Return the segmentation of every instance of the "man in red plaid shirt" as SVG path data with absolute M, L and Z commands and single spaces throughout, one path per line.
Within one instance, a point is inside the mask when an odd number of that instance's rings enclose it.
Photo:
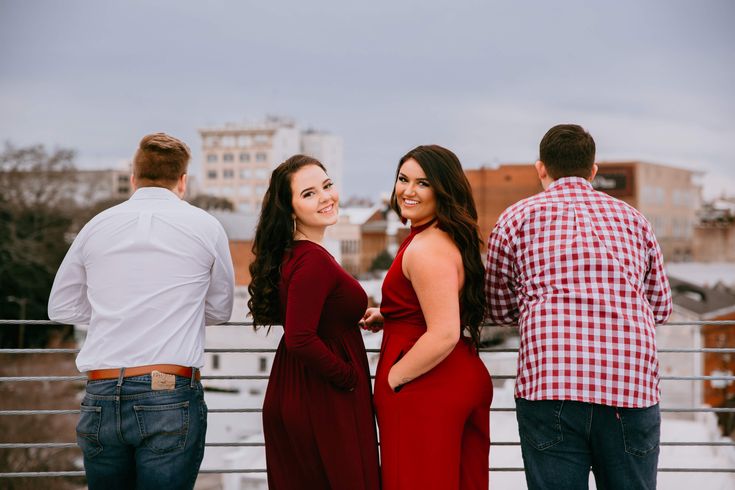
M 518 323 L 521 338 L 515 391 L 517 416 L 528 489 L 587 489 L 591 467 L 599 488 L 655 488 L 660 435 L 659 378 L 654 326 L 667 320 L 672 310 L 670 287 L 664 272 L 662 254 L 650 224 L 638 211 L 625 203 L 593 189 L 591 182 L 597 171 L 594 139 L 578 125 L 559 125 L 550 129 L 540 142 L 540 157 L 535 166 L 545 191 L 514 204 L 501 215 L 489 238 L 486 283 L 489 321 L 501 324 Z

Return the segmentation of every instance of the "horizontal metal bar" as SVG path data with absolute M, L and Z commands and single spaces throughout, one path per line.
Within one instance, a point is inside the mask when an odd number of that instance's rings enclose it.
M 54 349 L 48 348 L 34 349 L 28 348 L 30 349 L 0 349 L 0 354 L 73 354 L 78 353 L 81 349 Z
M 71 376 L 30 376 L 8 377 L 0 377 L 0 382 L 43 382 L 50 381 L 54 382 L 73 381 L 86 381 L 87 377 L 83 375 L 75 375 Z M 735 376 L 661 376 L 659 380 L 666 381 L 735 381 Z M 215 375 L 213 376 L 202 376 L 201 380 L 269 380 L 269 375 Z M 514 375 L 493 375 L 492 378 L 496 380 L 512 380 L 517 377 Z M 373 375 L 370 379 L 374 379 Z
M 44 477 L 78 477 L 86 475 L 83 471 L 51 471 L 47 472 L 28 472 L 6 473 L 0 473 L 0 478 L 21 478 Z M 657 472 L 696 473 L 735 473 L 735 468 L 659 468 Z M 201 474 L 261 474 L 266 473 L 266 469 L 206 469 L 198 471 Z M 525 470 L 521 467 L 489 467 L 488 472 L 522 472 Z
M 26 472 L 4 473 L 0 473 L 0 478 L 27 478 L 50 477 L 81 477 L 85 476 L 85 471 L 49 471 L 47 472 Z
M 657 324 L 657 326 L 680 326 L 713 325 L 735 325 L 735 320 L 693 320 L 691 321 L 673 321 L 662 324 Z M 49 320 L 29 319 L 0 319 L 0 326 L 5 325 L 17 325 L 21 324 L 28 325 L 69 325 L 71 324 L 57 322 Z M 253 321 L 246 321 L 242 322 L 227 322 L 215 325 L 208 325 L 208 327 L 246 326 L 253 326 Z M 485 328 L 506 328 L 515 327 L 515 324 L 501 325 L 486 323 L 481 326 Z M 273 325 L 273 327 L 280 327 L 280 325 Z
M 0 416 L 17 416 L 40 415 L 72 415 L 80 413 L 80 409 L 64 409 L 60 410 L 0 410 Z M 735 407 L 703 407 L 699 408 L 691 407 L 675 407 L 673 408 L 660 408 L 661 412 L 678 413 L 735 413 Z M 223 409 L 209 409 L 208 413 L 262 413 L 262 408 L 225 408 Z M 513 407 L 501 407 L 497 408 L 490 408 L 489 412 L 514 412 L 517 410 Z
M 735 354 L 735 348 L 661 348 L 656 351 L 660 354 L 665 353 L 702 353 L 725 354 Z M 81 349 L 0 349 L 0 354 L 77 354 Z M 275 354 L 276 349 L 260 348 L 252 348 L 234 349 L 230 348 L 228 349 L 205 349 L 204 353 L 243 353 L 247 354 L 258 353 Z M 481 354 L 486 353 L 518 353 L 518 348 L 482 348 L 478 350 Z M 366 353 L 380 353 L 380 349 L 366 349 Z
M 735 348 L 683 348 L 669 349 L 663 348 L 665 349 L 658 349 L 658 353 L 711 353 L 730 354 L 735 353 Z
M 78 448 L 77 443 L 0 443 L 0 449 L 53 449 Z M 710 447 L 735 447 L 735 441 L 731 442 L 681 441 L 675 442 L 660 442 L 659 446 Z M 264 447 L 264 442 L 213 442 L 211 443 L 205 443 L 205 447 Z M 520 446 L 520 441 L 503 441 L 495 442 L 491 441 L 490 446 L 507 447 L 511 447 Z

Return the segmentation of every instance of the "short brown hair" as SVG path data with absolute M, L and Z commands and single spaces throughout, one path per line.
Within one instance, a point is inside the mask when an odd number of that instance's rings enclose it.
M 178 139 L 164 133 L 153 133 L 143 137 L 135 154 L 133 164 L 133 173 L 139 186 L 162 186 L 169 187 L 175 184 L 182 175 L 186 173 L 191 154 L 188 146 Z
M 591 135 L 579 125 L 569 124 L 561 124 L 553 127 L 546 133 L 540 143 L 540 154 L 539 158 L 543 163 L 549 175 L 554 179 L 572 176 L 587 178 L 591 175 L 595 158 L 595 143 Z

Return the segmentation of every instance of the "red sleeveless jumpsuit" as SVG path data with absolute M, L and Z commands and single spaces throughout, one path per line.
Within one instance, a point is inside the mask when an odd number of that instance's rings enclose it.
M 382 288 L 381 312 L 384 318 L 383 340 L 375 380 L 374 397 L 380 437 L 382 490 L 453 490 L 488 489 L 489 437 L 489 409 L 492 398 L 492 384 L 490 376 L 471 343 L 462 336 L 450 355 L 434 368 L 393 392 L 387 380 L 389 370 L 413 345 L 426 330 L 426 323 L 413 287 L 402 271 L 403 253 L 414 237 L 433 223 L 414 228 L 401 246 L 385 278 Z

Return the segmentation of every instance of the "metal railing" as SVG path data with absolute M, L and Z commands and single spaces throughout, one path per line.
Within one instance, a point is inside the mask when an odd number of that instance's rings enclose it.
M 49 375 L 31 376 L 0 376 L 0 383 L 48 382 L 84 382 L 87 378 L 82 375 Z M 663 346 L 657 350 L 661 354 L 673 353 L 689 355 L 712 354 L 727 356 L 735 355 L 735 347 L 688 347 L 680 348 Z M 0 409 L 0 417 L 11 416 L 34 416 L 79 415 L 80 409 Z M 78 446 L 73 442 L 37 442 L 17 443 L 0 441 L 0 450 L 41 449 L 72 449 Z M 0 479 L 13 478 L 58 477 L 83 477 L 84 471 L 71 470 L 67 471 L 46 471 L 0 472 Z M 661 406 L 661 413 L 703 413 L 730 414 L 735 418 L 735 407 L 710 407 L 706 406 L 676 407 Z M 16 355 L 55 354 L 75 354 L 80 350 L 76 348 L 14 348 L 0 350 L 0 354 Z M 723 375 L 667 376 L 663 374 L 661 381 L 682 381 L 735 383 L 735 375 Z M 735 473 L 735 463 L 732 467 L 659 467 L 658 472 L 699 473 Z M 735 441 L 729 439 L 721 441 L 662 441 L 660 446 L 709 447 L 735 447 Z M 273 354 L 276 350 L 263 348 L 249 348 L 229 349 L 209 348 L 204 351 L 210 354 Z M 718 321 L 669 322 L 664 327 L 701 326 L 710 325 L 731 327 L 735 333 L 735 321 Z M 201 377 L 205 383 L 209 380 L 267 380 L 267 375 L 205 375 Z M 199 473 L 266 473 L 265 468 L 223 468 L 219 469 L 202 469 Z M 260 413 L 263 409 L 251 407 L 232 407 L 221 409 L 209 409 L 209 414 L 234 413 Z M 205 447 L 263 447 L 263 442 L 208 442 Z M 0 320 L 0 328 L 10 325 L 59 325 L 46 320 Z M 480 350 L 482 354 L 518 353 L 516 348 L 489 347 Z M 492 467 L 488 470 L 498 472 L 523 472 L 523 467 Z M 520 446 L 518 441 L 492 441 L 491 447 Z M 512 374 L 493 374 L 493 380 L 510 380 L 516 377 Z M 515 412 L 515 407 L 491 407 L 490 412 Z M 230 322 L 221 326 L 252 326 L 250 322 Z M 377 349 L 368 349 L 368 353 L 376 353 Z M 492 325 L 485 328 L 497 328 Z

